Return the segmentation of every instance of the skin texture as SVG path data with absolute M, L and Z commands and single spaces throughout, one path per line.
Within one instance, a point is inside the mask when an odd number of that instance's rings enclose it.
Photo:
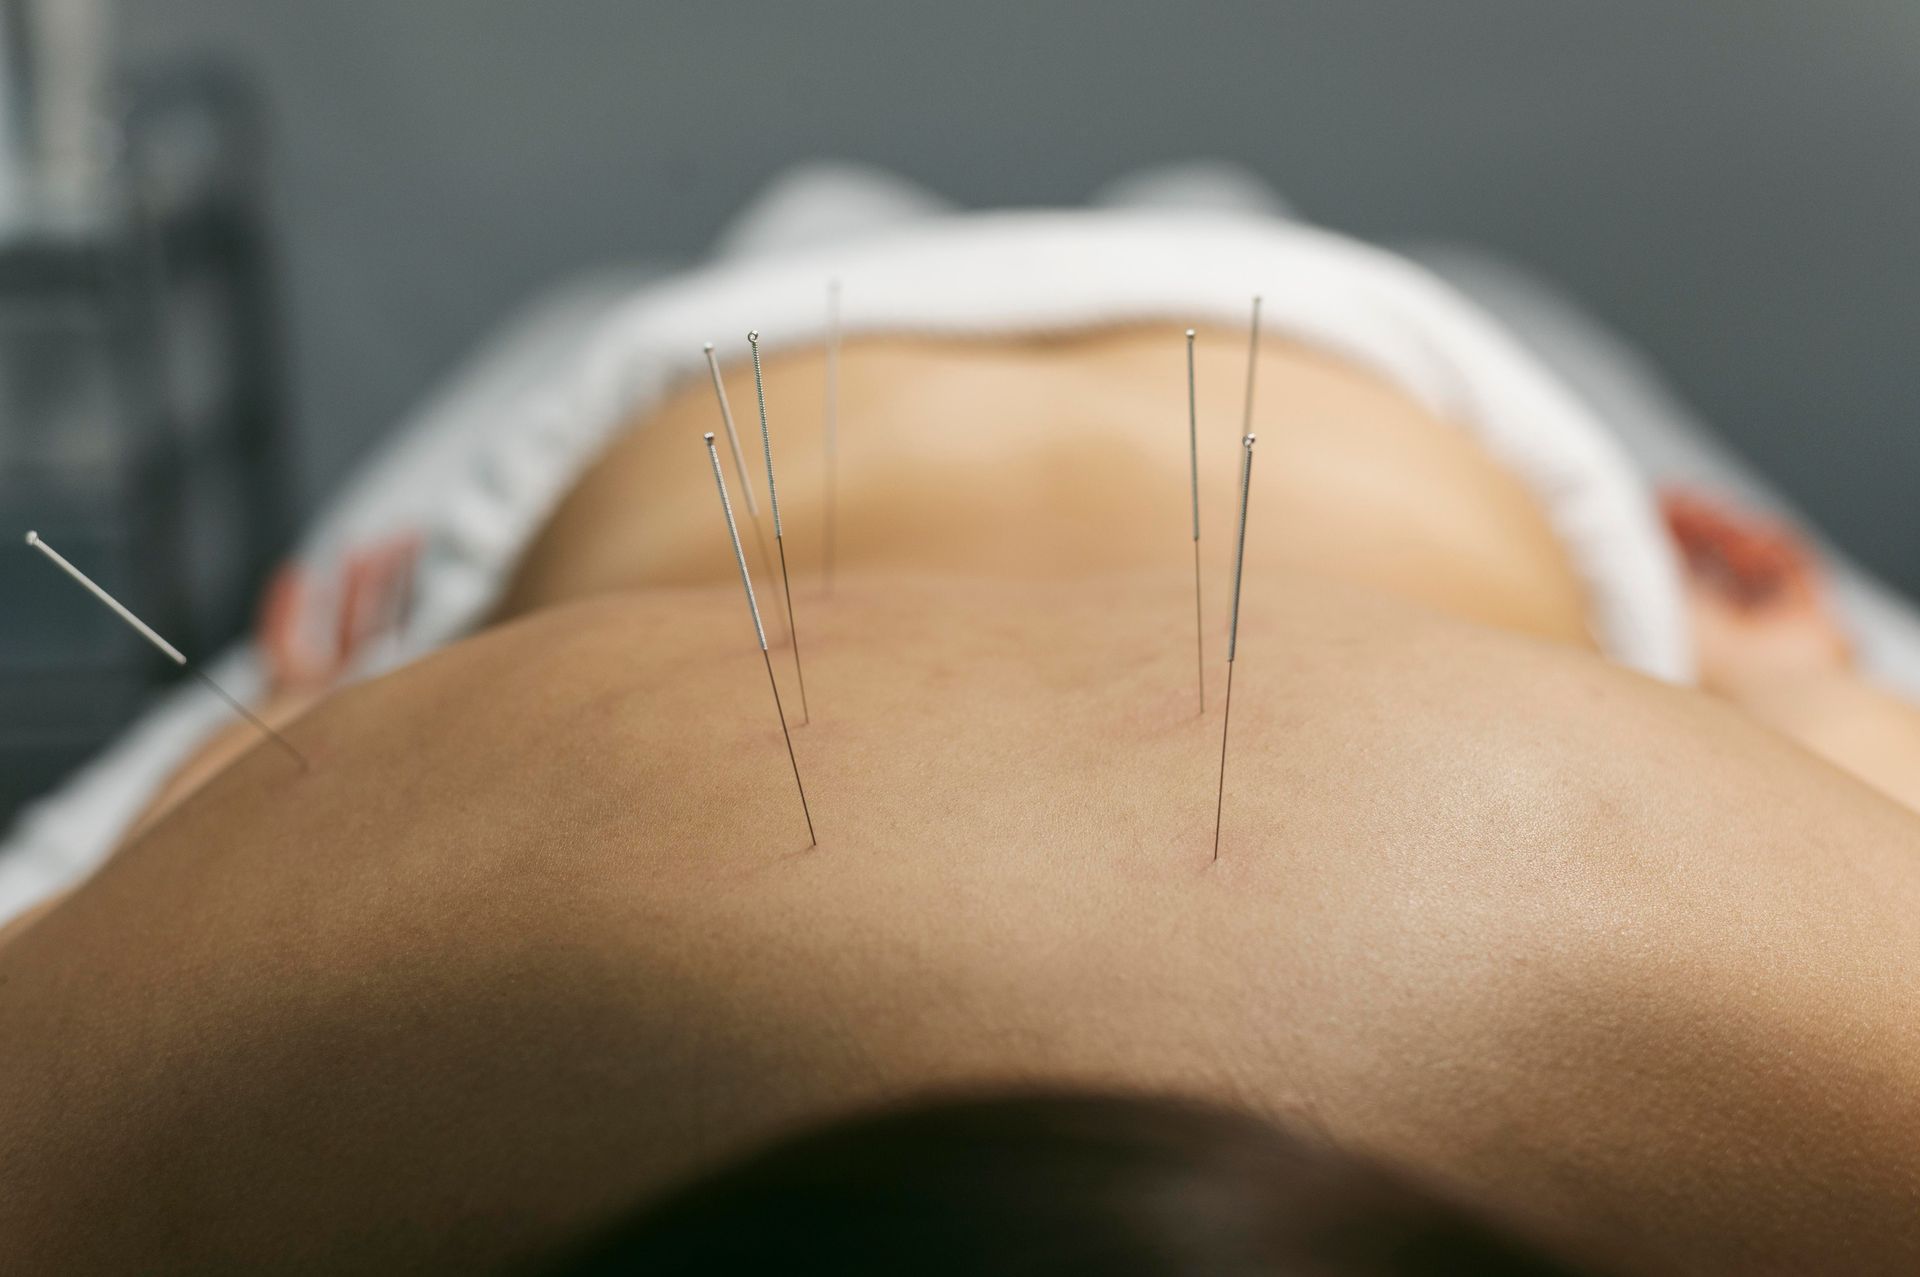
M 608 453 L 531 552 L 502 625 L 381 680 L 333 695 L 288 728 L 314 769 L 254 747 L 155 819 L 97 877 L 0 946 L 0 1248 L 25 1271 L 502 1267 L 568 1239 L 647 1194 L 796 1124 L 932 1088 L 1009 1083 L 1155 1087 L 1243 1104 L 1402 1165 L 1549 1230 L 1603 1236 L 1634 1266 L 1695 1272 L 1910 1272 L 1920 1263 L 1920 824 L 1912 814 L 1717 700 L 1629 676 L 1583 651 L 1576 588 L 1525 496 L 1439 424 L 1345 368 L 1280 350 L 1257 473 L 1220 861 L 1211 862 L 1233 437 L 1216 417 L 1207 478 L 1209 708 L 1195 714 L 1183 437 L 1145 442 L 1185 399 L 1177 361 L 1110 404 L 1140 460 L 1100 460 L 1090 496 L 1079 450 L 1014 422 L 985 473 L 937 455 L 914 471 L 867 412 L 889 403 L 935 412 L 962 392 L 980 422 L 1066 409 L 1033 360 L 909 347 L 846 361 L 841 572 L 831 596 L 794 564 L 813 721 L 793 737 L 822 841 L 809 850 L 762 665 L 718 521 L 694 398 L 676 400 L 652 426 Z M 776 436 L 789 538 L 818 525 L 804 410 Z M 1120 334 L 1050 353 L 1097 382 L 1147 358 Z M 1346 526 L 1359 549 L 1299 566 L 1297 501 Z M 1414 546 L 1453 545 L 1450 589 L 1385 552 L 1381 526 Z M 805 357 L 769 369 L 784 402 L 816 398 Z M 1311 433 L 1282 370 L 1348 429 Z M 1466 495 L 1409 498 L 1444 472 Z M 1354 436 L 1382 441 L 1369 482 Z M 793 706 L 789 652 L 773 665 Z
M 1043 587 L 844 579 L 834 607 L 809 609 L 816 719 L 796 739 L 823 838 L 810 852 L 740 598 L 724 587 L 605 600 L 544 612 L 333 699 L 293 728 L 316 768 L 304 778 L 255 749 L 0 954 L 0 1127 L 11 1132 L 0 1209 L 8 1251 L 59 1269 L 478 1264 L 525 1252 L 787 1124 L 927 1087 L 1015 1080 L 1159 1086 L 1251 1104 L 1558 1226 L 1613 1229 L 1637 1254 L 1704 1272 L 1905 1271 L 1920 1259 L 1920 1044 L 1910 979 L 1920 942 L 1919 835 L 1909 814 L 1704 697 L 1666 690 L 1548 645 L 1454 624 L 1379 597 L 1269 572 L 1246 598 L 1222 859 L 1209 863 L 1218 719 L 1192 713 L 1178 576 Z

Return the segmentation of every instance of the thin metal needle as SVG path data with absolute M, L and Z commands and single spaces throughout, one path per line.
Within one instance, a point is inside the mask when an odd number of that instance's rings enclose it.
M 1197 422 L 1194 357 L 1195 330 L 1190 328 L 1185 331 L 1190 438 L 1190 466 L 1196 619 L 1196 642 L 1199 713 L 1203 715 L 1205 706 L 1204 675 L 1204 639 L 1200 545 L 1199 499 L 1197 473 Z
M 841 282 L 835 278 L 828 285 L 828 339 L 826 349 L 826 391 L 823 439 L 825 481 L 823 573 L 826 592 L 830 595 L 833 589 L 837 539 L 837 419 L 839 364 L 841 341 L 840 300 Z
M 1237 628 L 1240 605 L 1250 479 L 1255 436 L 1249 433 L 1244 437 L 1239 516 L 1229 637 L 1228 674 L 1216 808 L 1216 824 L 1213 859 L 1218 860 L 1224 793 L 1224 781 L 1234 664 L 1237 651 Z
M 1243 436 L 1251 432 L 1260 326 L 1262 299 L 1258 294 L 1252 298 L 1252 307 L 1243 419 Z
M 718 368 L 713 343 L 707 342 L 703 348 L 739 483 L 743 490 L 754 529 L 758 551 L 766 571 L 771 574 L 773 563 L 772 555 L 766 548 L 765 535 L 752 485 L 745 470 L 744 459 L 722 377 Z
M 808 829 L 811 847 L 818 845 L 801 779 L 776 681 L 773 676 L 767 642 L 730 501 L 724 481 L 712 433 L 708 431 L 704 436 L 736 559 L 763 659 L 768 675 Z
M 767 472 L 775 540 L 780 562 L 783 589 L 803 710 L 803 725 L 811 723 L 792 609 L 790 582 L 785 555 L 763 385 L 757 329 L 748 334 L 752 355 L 755 385 Z
M 290 741 L 226 691 L 195 665 L 191 664 L 179 650 L 149 627 L 111 595 L 56 551 L 34 531 L 27 531 L 25 538 L 26 544 L 39 550 L 46 558 L 93 595 L 137 633 L 178 666 L 188 671 L 229 705 L 236 713 L 289 754 L 303 771 L 309 769 L 309 761 Z

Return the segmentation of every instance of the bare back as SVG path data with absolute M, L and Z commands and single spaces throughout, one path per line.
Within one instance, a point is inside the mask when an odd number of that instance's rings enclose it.
M 0 1247 L 23 1270 L 500 1266 L 790 1123 L 926 1088 L 1039 1079 L 1166 1087 L 1243 1102 L 1408 1164 L 1509 1210 L 1702 1272 L 1911 1271 L 1920 1260 L 1920 828 L 1911 814 L 1715 702 L 1622 674 L 1589 654 L 1580 590 L 1536 506 L 1463 435 L 1346 366 L 1279 345 L 1261 353 L 1263 481 L 1250 539 L 1221 860 L 1210 857 L 1239 344 L 1201 339 L 1211 705 L 1195 714 L 1181 371 L 1160 336 L 1119 331 L 1025 348 L 875 342 L 849 348 L 843 392 L 841 566 L 830 598 L 816 574 L 823 489 L 817 355 L 768 363 L 814 720 L 794 734 L 822 841 L 810 850 L 698 436 L 716 423 L 697 386 L 612 447 L 531 547 L 501 614 L 522 618 L 327 702 L 289 728 L 316 766 L 302 776 L 254 750 L 147 830 L 77 894 L 0 945 Z M 733 401 L 751 430 L 751 384 L 733 372 Z
M 1247 586 L 1222 858 L 1209 861 L 1217 719 L 1194 716 L 1180 575 L 1122 574 L 1064 587 L 849 577 L 806 617 L 814 722 L 795 734 L 822 840 L 810 851 L 741 599 L 723 586 L 660 591 L 545 611 L 333 700 L 292 729 L 317 766 L 304 777 L 258 750 L 211 783 L 0 955 L 0 1123 L 12 1148 L 0 1176 L 0 1243 L 32 1269 L 491 1264 L 522 1254 L 776 1128 L 859 1102 L 939 1086 L 1037 1078 L 1164 1086 L 1243 1101 L 1408 1162 L 1524 1215 L 1613 1234 L 1702 1271 L 1909 1271 L 1920 1256 L 1920 1036 L 1911 980 L 1920 946 L 1920 831 L 1909 814 L 1701 697 L 1655 687 L 1572 650 L 1444 620 L 1414 607 L 1275 569 Z

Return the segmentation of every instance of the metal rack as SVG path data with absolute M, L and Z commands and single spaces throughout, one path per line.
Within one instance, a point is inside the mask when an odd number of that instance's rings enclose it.
M 205 655 L 239 631 L 258 584 L 285 540 L 289 508 L 277 322 L 262 201 L 263 142 L 259 107 L 244 83 L 219 69 L 204 67 L 148 79 L 128 88 L 112 204 L 83 217 L 30 223 L 0 237 L 0 666 L 0 821 L 100 747 L 177 671 L 15 544 L 28 527 L 37 528 L 192 657 Z

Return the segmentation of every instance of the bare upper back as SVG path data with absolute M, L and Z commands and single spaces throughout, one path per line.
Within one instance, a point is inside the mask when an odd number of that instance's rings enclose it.
M 833 492 L 835 557 L 842 571 L 959 573 L 1021 582 L 1188 564 L 1190 440 L 1182 344 L 1173 330 L 1143 326 L 1057 334 L 1047 339 L 953 340 L 871 337 L 848 341 L 840 359 L 834 480 L 824 463 L 824 351 L 804 348 L 768 358 L 764 370 L 792 572 L 811 578 L 824 557 L 826 495 Z M 1587 602 L 1565 548 L 1527 486 L 1487 454 L 1468 430 L 1440 418 L 1400 389 L 1341 359 L 1270 336 L 1257 352 L 1259 387 L 1249 426 L 1261 436 L 1260 510 L 1249 531 L 1248 560 L 1359 584 L 1499 628 L 1589 644 Z M 710 384 L 701 377 L 620 436 L 576 483 L 523 555 L 498 615 L 508 617 L 608 590 L 730 581 L 731 563 L 713 553 L 719 529 L 702 433 L 720 428 Z M 1205 527 L 1201 550 L 1213 571 L 1226 572 L 1232 550 L 1247 352 L 1242 333 L 1202 329 L 1196 343 L 1198 488 Z M 759 478 L 754 384 L 743 366 L 726 370 L 754 486 Z M 742 523 L 758 573 L 752 524 Z M 729 465 L 736 502 L 748 500 Z
M 1194 715 L 1186 579 L 1136 574 L 1068 586 L 843 578 L 831 603 L 802 592 L 813 721 L 794 735 L 822 841 L 810 849 L 738 590 L 660 591 L 545 612 L 334 699 L 291 729 L 316 766 L 304 776 L 257 750 L 192 798 L 0 953 L 0 1247 L 32 1269 L 487 1264 L 521 1254 L 785 1123 L 920 1087 L 1038 1078 L 1161 1085 L 1238 1099 L 1414 1164 L 1513 1209 L 1617 1236 L 1705 1271 L 1911 1270 L 1920 1254 L 1920 1021 L 1912 1013 L 1920 927 L 1920 836 L 1910 815 L 1702 699 L 1652 686 L 1576 653 L 1444 621 L 1408 606 L 1273 570 L 1247 583 L 1220 862 L 1210 860 L 1220 707 Z

